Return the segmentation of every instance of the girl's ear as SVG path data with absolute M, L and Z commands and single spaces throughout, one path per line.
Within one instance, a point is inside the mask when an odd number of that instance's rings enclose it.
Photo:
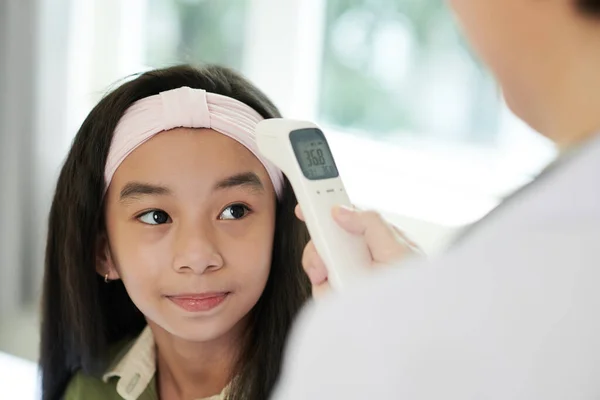
M 96 248 L 96 270 L 99 275 L 106 279 L 111 280 L 116 280 L 120 279 L 119 274 L 114 262 L 106 234 L 101 234 L 98 238 L 98 242 Z

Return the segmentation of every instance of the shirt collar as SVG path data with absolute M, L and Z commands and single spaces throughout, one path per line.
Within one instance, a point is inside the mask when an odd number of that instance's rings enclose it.
M 153 378 L 156 371 L 156 365 L 155 344 L 153 335 L 151 329 L 147 326 L 138 337 L 130 348 L 120 360 L 108 371 L 104 374 L 103 379 L 107 383 L 109 379 L 115 377 L 119 378 L 116 389 L 118 394 L 125 400 L 137 400 L 147 387 Z
M 103 376 L 103 381 L 107 382 L 112 378 L 118 378 L 116 389 L 118 394 L 125 400 L 137 400 L 146 389 L 152 380 L 156 372 L 156 358 L 154 337 L 150 328 L 147 325 L 126 353 L 121 358 L 117 358 L 116 362 Z M 220 394 L 203 399 L 197 400 L 223 400 L 229 385 Z

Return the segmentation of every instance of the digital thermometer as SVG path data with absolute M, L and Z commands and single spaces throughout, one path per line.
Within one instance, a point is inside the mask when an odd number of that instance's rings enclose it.
M 290 182 L 304 215 L 307 227 L 317 251 L 323 260 L 328 271 L 328 279 L 332 287 L 337 290 L 345 288 L 363 276 L 371 260 L 370 253 L 362 237 L 350 234 L 337 225 L 331 214 L 334 205 L 351 205 L 328 144 L 322 131 L 314 123 L 277 118 L 260 121 L 256 129 L 256 138 L 259 150 L 263 155 L 281 169 Z

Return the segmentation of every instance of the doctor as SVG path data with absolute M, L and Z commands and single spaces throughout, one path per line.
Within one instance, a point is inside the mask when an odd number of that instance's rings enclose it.
M 379 272 L 359 290 L 327 297 L 305 311 L 292 337 L 280 384 L 273 397 L 278 400 L 349 399 L 494 399 L 503 400 L 600 399 L 600 0 L 450 0 L 471 43 L 496 76 L 512 110 L 539 132 L 556 142 L 562 156 L 532 184 L 519 191 L 474 227 L 445 255 L 430 263 L 412 258 L 400 266 Z M 376 264 L 390 262 L 409 253 L 404 241 L 375 214 L 336 209 L 334 215 L 340 225 L 357 234 L 364 234 Z M 304 266 L 314 283 L 327 291 L 326 272 L 312 245 L 306 248 Z

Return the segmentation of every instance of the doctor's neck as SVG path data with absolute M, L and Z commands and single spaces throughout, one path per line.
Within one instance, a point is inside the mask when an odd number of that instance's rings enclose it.
M 579 21 L 576 28 L 569 31 L 565 31 L 565 35 L 571 36 L 570 49 L 562 54 L 564 64 L 548 92 L 547 105 L 545 112 L 544 134 L 555 142 L 560 150 L 564 151 L 582 144 L 596 136 L 600 137 L 600 17 L 591 17 L 587 16 Z M 564 50 L 564 46 L 558 46 Z

